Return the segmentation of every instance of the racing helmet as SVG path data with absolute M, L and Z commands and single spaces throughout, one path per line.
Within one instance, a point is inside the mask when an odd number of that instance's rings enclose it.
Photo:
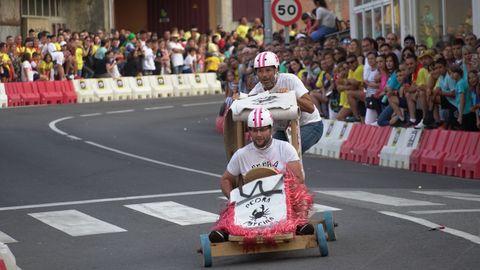
M 275 66 L 277 69 L 279 65 L 279 60 L 278 56 L 274 53 L 269 51 L 265 51 L 258 54 L 255 58 L 254 63 L 254 67 L 255 69 L 260 68 L 271 66 Z
M 251 128 L 257 128 L 269 126 L 273 126 L 273 119 L 269 110 L 261 107 L 258 107 L 251 111 L 248 116 L 248 127 Z

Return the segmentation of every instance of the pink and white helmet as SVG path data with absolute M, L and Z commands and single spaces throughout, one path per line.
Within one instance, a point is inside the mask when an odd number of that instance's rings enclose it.
M 248 116 L 248 127 L 251 128 L 258 128 L 268 126 L 272 126 L 273 124 L 273 119 L 269 110 L 261 107 L 258 107 L 251 111 L 249 115 Z
M 254 61 L 254 67 L 255 69 L 260 68 L 271 66 L 275 66 L 277 68 L 279 65 L 279 60 L 278 56 L 274 53 L 269 51 L 264 51 L 266 52 L 262 52 L 257 55 Z

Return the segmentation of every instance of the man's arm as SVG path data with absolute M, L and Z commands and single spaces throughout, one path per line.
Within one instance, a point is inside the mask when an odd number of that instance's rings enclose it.
M 299 183 L 304 184 L 304 176 L 301 162 L 298 160 L 294 161 L 291 161 L 287 163 L 287 171 L 289 171 L 293 173 L 298 180 Z
M 235 176 L 228 172 L 226 169 L 223 175 L 220 180 L 220 183 L 221 189 L 224 195 L 229 199 L 231 190 L 232 190 L 235 182 Z
M 307 93 L 297 99 L 297 102 L 299 106 L 301 111 L 307 112 L 309 113 L 313 113 L 315 109 L 315 105 L 313 103 L 309 94 Z

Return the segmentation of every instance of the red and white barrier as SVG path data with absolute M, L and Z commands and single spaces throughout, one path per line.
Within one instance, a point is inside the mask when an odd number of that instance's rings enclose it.
M 0 83 L 0 108 L 7 108 L 8 106 L 8 97 L 5 91 L 5 85 L 2 83 Z
M 125 100 L 129 100 L 132 99 L 132 91 L 129 85 L 129 84 L 128 80 L 123 77 L 119 77 L 119 78 L 106 79 L 109 84 L 109 85 L 113 90 L 113 99 L 117 101 Z
M 328 157 L 339 159 L 340 157 L 340 150 L 343 143 L 347 139 L 352 128 L 353 124 L 341 121 L 331 120 L 322 120 L 324 124 L 324 130 L 323 135 L 319 142 L 310 149 L 307 153 Z
M 82 79 L 80 80 L 74 80 L 73 83 L 77 96 L 77 102 L 80 103 L 87 103 L 96 102 L 98 101 L 96 95 L 95 97 L 94 89 L 89 82 L 90 81 L 86 79 Z
M 149 82 L 152 89 L 152 97 L 154 98 L 158 98 L 169 97 L 173 96 L 173 92 L 174 90 L 171 76 L 169 75 L 160 75 L 156 76 L 146 76 L 146 77 Z
M 16 260 L 14 256 L 7 245 L 1 242 L 0 243 L 0 270 L 14 270 L 18 269 L 16 264 Z
M 188 81 L 192 88 L 191 92 L 192 90 L 193 95 L 205 95 L 209 94 L 209 86 L 205 77 L 200 74 L 184 74 L 184 76 Z
M 397 168 L 405 169 L 409 169 L 410 156 L 413 150 L 417 148 L 423 130 L 419 129 L 407 128 L 409 129 L 401 128 L 392 129 L 387 143 L 382 149 L 380 153 L 380 161 L 379 165 L 381 166 Z
M 152 88 L 149 82 L 146 77 L 143 77 L 140 76 L 136 77 L 125 77 L 126 80 L 129 81 L 130 88 L 132 91 L 132 98 L 135 99 L 148 99 L 152 97 Z

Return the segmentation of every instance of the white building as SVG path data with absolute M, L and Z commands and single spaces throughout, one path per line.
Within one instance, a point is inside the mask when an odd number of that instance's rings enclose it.
M 350 0 L 350 7 L 351 35 L 356 38 L 386 36 L 387 33 L 393 32 L 399 35 L 402 41 L 406 35 L 413 35 L 419 43 L 427 45 L 435 45 L 443 36 L 448 34 L 456 36 L 471 32 L 475 33 L 479 37 L 480 31 L 480 0 Z

